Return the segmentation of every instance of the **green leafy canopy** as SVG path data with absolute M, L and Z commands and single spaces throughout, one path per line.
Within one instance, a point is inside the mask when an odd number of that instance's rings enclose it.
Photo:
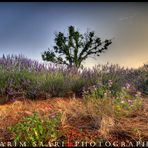
M 44 51 L 44 53 L 42 53 L 42 58 L 44 61 L 48 61 L 59 64 L 64 64 L 70 67 L 74 66 L 78 68 L 81 66 L 82 66 L 82 61 L 86 60 L 89 56 L 93 55 L 98 56 L 106 50 L 108 49 L 108 47 L 112 42 L 111 40 L 107 40 L 103 41 L 98 37 L 97 38 L 94 31 L 93 31 L 85 33 L 84 35 L 79 32 L 80 31 L 75 30 L 74 26 L 69 26 L 68 29 L 68 35 L 66 36 L 61 32 L 55 34 L 55 45 L 52 50 L 50 49 L 47 50 L 49 51 Z

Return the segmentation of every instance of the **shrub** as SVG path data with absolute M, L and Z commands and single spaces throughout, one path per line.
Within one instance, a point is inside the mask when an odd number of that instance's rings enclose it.
M 128 116 L 132 115 L 135 111 L 141 109 L 142 105 L 142 102 L 141 93 L 138 91 L 128 83 L 125 84 L 125 87 L 122 87 L 120 91 L 117 91 L 116 89 L 116 94 L 115 96 L 112 92 L 112 86 L 113 84 L 111 80 L 108 81 L 108 86 L 103 85 L 97 86 L 99 87 L 94 86 L 90 87 L 85 91 L 83 92 L 83 96 L 84 100 L 96 101 L 95 102 L 96 105 L 97 103 L 97 102 L 109 100 L 112 102 L 112 107 L 113 105 L 112 111 L 116 113 L 114 114 L 118 117 L 124 116 Z M 104 107 L 98 106 L 102 108 Z
M 29 85 L 25 91 L 25 96 L 26 98 L 34 100 L 35 99 L 39 98 L 40 94 L 41 88 L 38 83 L 33 82 L 31 85 Z
M 33 116 L 24 117 L 20 122 L 15 125 L 8 128 L 9 132 L 15 133 L 15 135 L 14 142 L 15 142 L 19 144 L 20 141 L 25 141 L 26 143 L 27 141 L 26 146 L 40 146 L 41 143 L 46 144 L 50 141 L 50 142 L 55 141 L 61 136 L 59 131 L 60 123 L 61 114 L 58 114 L 53 117 L 55 118 L 48 118 L 46 117 L 42 118 L 36 113 L 35 112 Z
M 67 74 L 67 77 L 65 81 L 65 84 L 68 89 L 66 90 L 69 91 L 70 91 L 74 93 L 78 96 L 81 96 L 81 93 L 83 88 L 85 84 L 84 78 L 83 80 L 81 76 L 77 74 L 78 75 L 70 75 L 68 76 Z
M 72 92 L 77 95 L 81 96 L 83 88 L 88 88 L 92 86 L 97 86 L 97 97 L 103 97 L 103 93 L 107 90 L 111 91 L 112 96 L 117 97 L 122 88 L 124 83 L 128 83 L 132 84 L 135 88 L 143 93 L 147 94 L 148 90 L 148 69 L 147 64 L 138 69 L 126 69 L 117 65 L 110 64 L 100 65 L 96 66 L 91 69 L 86 68 L 82 69 L 71 68 L 67 69 L 61 65 L 60 66 L 53 64 L 40 64 L 39 62 L 28 59 L 20 55 L 19 56 L 9 55 L 8 56 L 4 56 L 0 58 L 0 96 L 5 97 L 7 101 L 16 96 L 15 94 L 20 94 L 24 95 L 29 98 L 33 99 L 38 98 L 44 92 L 44 96 L 48 95 L 52 97 L 61 97 L 65 96 L 68 92 Z M 110 79 L 112 82 L 112 86 L 108 89 L 108 82 Z
M 116 98 L 115 97 L 114 103 L 114 107 L 115 113 L 117 117 L 125 116 L 129 116 L 133 114 L 134 112 L 139 110 L 139 108 L 140 110 L 142 106 L 142 102 L 141 93 L 140 92 L 136 92 L 134 97 L 133 95 L 132 97 L 131 93 L 130 95 L 126 88 L 122 88 L 122 90 Z
M 83 94 L 83 98 L 86 99 L 99 99 L 103 98 L 107 96 L 107 90 L 106 86 L 102 85 L 103 86 L 96 87 L 95 85 L 90 87 L 86 90 L 84 90 Z
M 58 97 L 64 96 L 66 92 L 66 88 L 64 84 L 64 78 L 63 74 L 59 72 L 54 72 L 56 73 L 51 73 L 47 74 L 44 82 L 43 85 L 44 90 L 48 93 L 53 97 L 57 97 L 60 96 Z
M 120 92 L 123 84 L 122 76 L 121 78 L 118 74 L 114 73 L 110 74 L 112 73 L 106 73 L 108 74 L 104 74 L 102 78 L 102 81 L 103 85 L 107 85 L 108 86 L 110 90 L 112 95 L 115 96 L 117 96 L 118 92 Z
M 137 83 L 138 82 L 136 86 L 137 86 L 138 90 L 139 90 L 144 93 L 147 94 L 148 94 L 148 65 L 144 65 L 143 67 L 138 70 L 139 71 L 139 75 L 137 79 Z
M 0 99 L 0 105 L 5 103 L 10 100 L 8 98 L 7 96 L 1 96 Z

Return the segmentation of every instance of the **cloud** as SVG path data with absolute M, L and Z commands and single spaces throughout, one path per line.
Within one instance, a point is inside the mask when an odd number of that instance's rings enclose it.
M 120 20 L 118 21 L 121 21 L 129 19 L 129 17 L 123 17 L 118 19 Z
M 134 14 L 127 16 L 119 18 L 119 21 L 122 21 L 132 19 L 137 16 L 137 13 L 134 13 Z

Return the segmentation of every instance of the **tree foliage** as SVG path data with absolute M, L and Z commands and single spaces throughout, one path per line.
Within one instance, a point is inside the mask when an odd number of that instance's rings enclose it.
M 108 49 L 108 46 L 113 42 L 110 40 L 101 41 L 101 39 L 95 35 L 94 31 L 88 32 L 84 34 L 81 34 L 79 31 L 75 30 L 74 26 L 69 26 L 68 29 L 68 35 L 66 36 L 61 32 L 55 34 L 55 43 L 56 45 L 52 48 L 54 49 L 48 49 L 48 51 L 44 51 L 44 53 L 42 53 L 42 59 L 45 61 L 50 61 L 54 63 L 61 64 L 65 64 L 69 67 L 70 67 L 74 66 L 80 68 L 78 67 L 82 66 L 82 62 L 92 55 L 93 56 L 98 56 L 106 50 Z

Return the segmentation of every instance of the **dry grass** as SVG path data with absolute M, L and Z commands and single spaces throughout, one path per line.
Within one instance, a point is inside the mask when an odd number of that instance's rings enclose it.
M 123 118 L 122 118 L 118 121 L 117 122 L 115 127 L 112 131 L 110 136 L 115 140 L 115 139 L 119 141 L 125 140 L 140 141 L 147 141 L 148 139 L 148 98 L 145 98 L 143 104 L 144 105 L 142 109 L 134 113 L 131 117 Z
M 18 100 L 12 103 L 4 104 L 5 105 L 0 105 L 0 128 L 4 128 L 10 125 L 12 125 L 18 122 L 22 117 L 26 116 L 31 115 L 35 112 L 37 112 L 42 115 L 46 114 L 47 113 L 51 110 L 52 107 L 50 103 L 52 101 L 50 100 L 43 100 L 33 101 L 25 99 L 21 99 L 23 100 Z
M 113 115 L 112 108 L 108 109 L 107 105 L 108 107 L 110 103 L 109 99 L 104 101 L 98 100 L 94 102 L 94 100 L 83 101 L 78 99 L 69 99 L 71 100 L 67 103 L 64 103 L 61 101 L 54 105 L 58 108 L 63 111 L 62 122 L 63 126 L 68 125 L 69 125 L 78 129 L 85 129 L 93 131 L 97 130 L 99 133 L 105 137 L 109 134 L 110 129 L 114 126 L 114 119 Z
M 92 101 L 84 101 L 80 99 L 71 99 L 55 98 L 53 99 L 41 100 L 31 101 L 26 99 L 18 100 L 12 103 L 8 103 L 0 106 L 0 139 L 2 139 L 2 130 L 11 125 L 13 125 L 20 121 L 21 118 L 25 116 L 31 115 L 35 112 L 38 112 L 41 116 L 45 115 L 49 115 L 51 113 L 59 112 L 59 111 L 63 113 L 62 120 L 63 129 L 65 130 L 65 138 L 68 138 L 72 140 L 92 140 L 97 139 L 102 137 L 111 141 L 115 141 L 116 140 L 120 141 L 127 140 L 148 140 L 148 98 L 144 99 L 144 105 L 143 110 L 135 112 L 131 117 L 122 118 L 119 120 L 115 119 L 110 101 L 107 100 L 103 102 L 101 101 L 94 102 Z

